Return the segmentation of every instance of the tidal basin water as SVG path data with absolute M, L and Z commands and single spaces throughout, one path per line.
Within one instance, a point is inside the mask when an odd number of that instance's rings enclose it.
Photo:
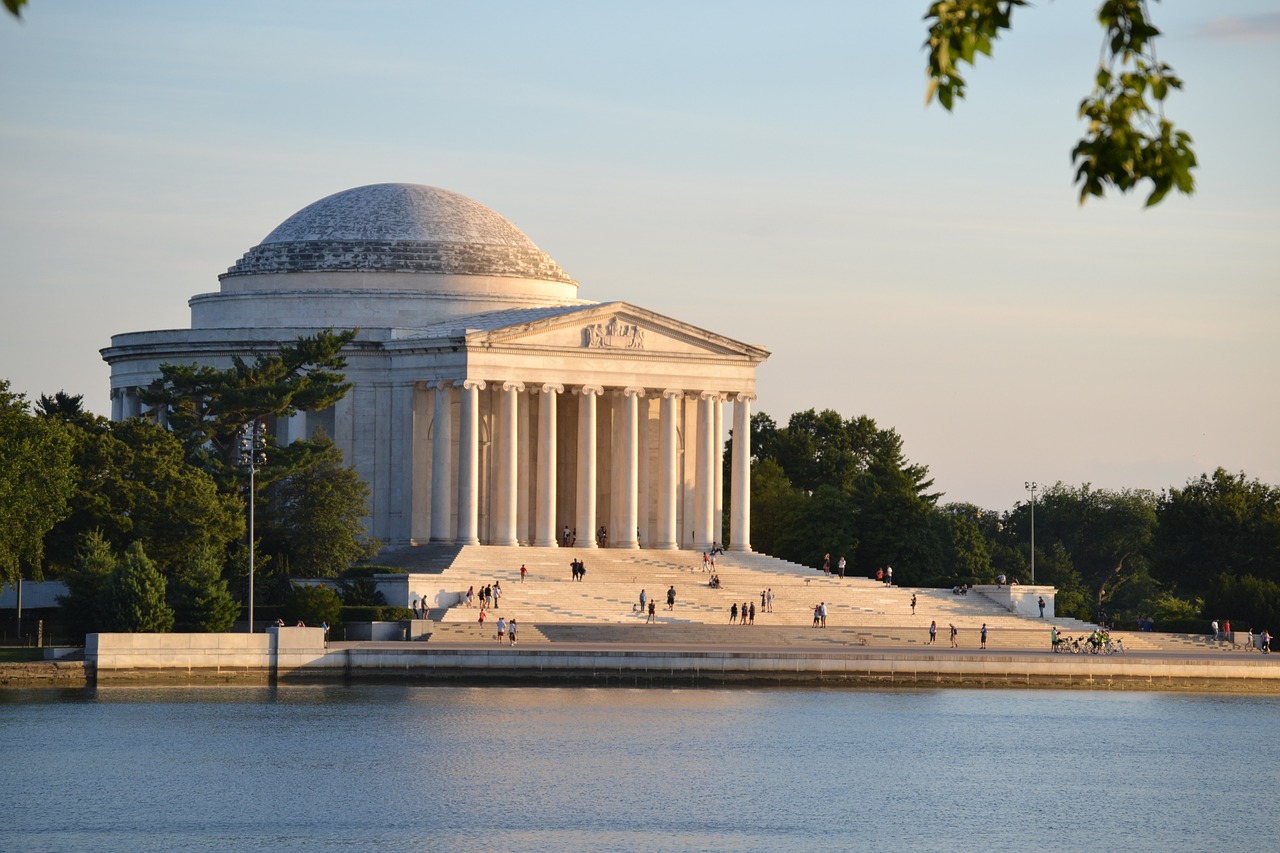
M 91 691 L 1 690 L 0 851 L 389 850 L 393 851 L 754 850 L 994 851 L 1025 850 L 1280 850 L 1280 817 L 1273 795 L 1280 777 L 1280 702 L 1271 697 L 999 690 L 705 690 L 337 685 L 269 688 L 101 688 Z

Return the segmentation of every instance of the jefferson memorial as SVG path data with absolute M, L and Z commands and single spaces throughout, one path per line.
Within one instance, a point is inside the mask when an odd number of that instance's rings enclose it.
M 352 391 L 330 410 L 298 413 L 267 426 L 280 444 L 324 430 L 371 489 L 368 531 L 395 549 L 432 542 L 555 548 L 569 535 L 578 547 L 708 550 L 722 539 L 726 475 L 729 479 L 729 550 L 750 551 L 750 442 L 734 440 L 728 472 L 723 460 L 727 425 L 735 436 L 749 435 L 756 369 L 769 352 L 628 303 L 580 300 L 577 282 L 507 219 L 472 199 L 440 188 L 411 184 L 379 184 L 347 190 L 319 200 L 289 217 L 219 277 L 219 290 L 190 298 L 191 328 L 116 334 L 101 354 L 111 367 L 112 420 L 146 416 L 137 392 L 159 378 L 162 363 L 230 366 L 232 356 L 249 357 L 325 329 L 360 329 L 345 351 Z

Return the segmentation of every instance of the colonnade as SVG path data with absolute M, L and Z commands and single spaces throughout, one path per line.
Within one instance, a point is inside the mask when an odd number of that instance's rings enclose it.
M 487 544 L 557 547 L 564 537 L 557 524 L 577 530 L 576 547 L 597 547 L 595 532 L 603 525 L 609 532 L 609 547 L 640 548 L 640 530 L 652 528 L 652 538 L 643 547 L 674 549 L 680 547 L 677 525 L 682 491 L 690 485 L 680 473 L 680 451 L 694 454 L 691 547 L 705 551 L 721 539 L 723 450 L 723 402 L 731 398 L 734 405 L 734 434 L 748 440 L 734 442 L 729 550 L 750 550 L 750 394 L 622 386 L 544 384 L 469 379 L 437 381 L 428 387 L 435 392 L 431 423 L 430 541 L 469 544 L 481 543 L 481 392 L 489 389 L 493 404 L 488 421 L 492 468 L 489 477 Z M 609 442 L 609 518 L 599 517 L 601 428 Z M 686 399 L 697 405 L 694 440 L 680 443 L 681 403 Z M 558 447 L 573 446 L 575 483 L 559 484 L 557 475 L 570 466 L 559 464 Z M 577 424 L 560 424 L 558 399 L 568 393 L 576 397 Z M 572 487 L 572 518 L 556 518 L 561 488 Z M 649 399 L 659 400 L 656 448 L 651 447 Z M 650 460 L 656 449 L 657 492 L 650 496 Z M 456 439 L 453 412 L 455 391 L 457 396 Z

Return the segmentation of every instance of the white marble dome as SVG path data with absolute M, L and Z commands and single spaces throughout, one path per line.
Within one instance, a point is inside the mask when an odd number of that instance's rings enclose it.
M 508 220 L 484 205 L 458 193 L 431 186 L 388 182 L 341 191 L 315 202 L 289 217 L 236 263 L 219 279 L 284 273 L 375 272 L 508 277 L 574 284 L 562 268 Z

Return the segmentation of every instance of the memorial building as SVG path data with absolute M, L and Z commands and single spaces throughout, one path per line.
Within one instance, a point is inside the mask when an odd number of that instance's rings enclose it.
M 334 406 L 267 425 L 279 444 L 325 431 L 371 489 L 368 532 L 394 548 L 430 542 L 558 547 L 567 533 L 577 546 L 707 550 L 722 539 L 722 519 L 729 513 L 729 550 L 750 550 L 750 442 L 736 442 L 727 472 L 723 456 L 727 433 L 748 436 L 757 367 L 769 356 L 764 350 L 624 302 L 581 300 L 578 283 L 509 221 L 482 204 L 447 190 L 415 184 L 378 184 L 339 192 L 299 210 L 219 276 L 219 290 L 191 297 L 191 328 L 117 334 L 101 353 L 111 368 L 112 420 L 146 415 L 137 392 L 158 379 L 164 363 L 229 367 L 233 356 L 250 357 L 325 329 L 360 329 L 345 352 L 350 393 Z

